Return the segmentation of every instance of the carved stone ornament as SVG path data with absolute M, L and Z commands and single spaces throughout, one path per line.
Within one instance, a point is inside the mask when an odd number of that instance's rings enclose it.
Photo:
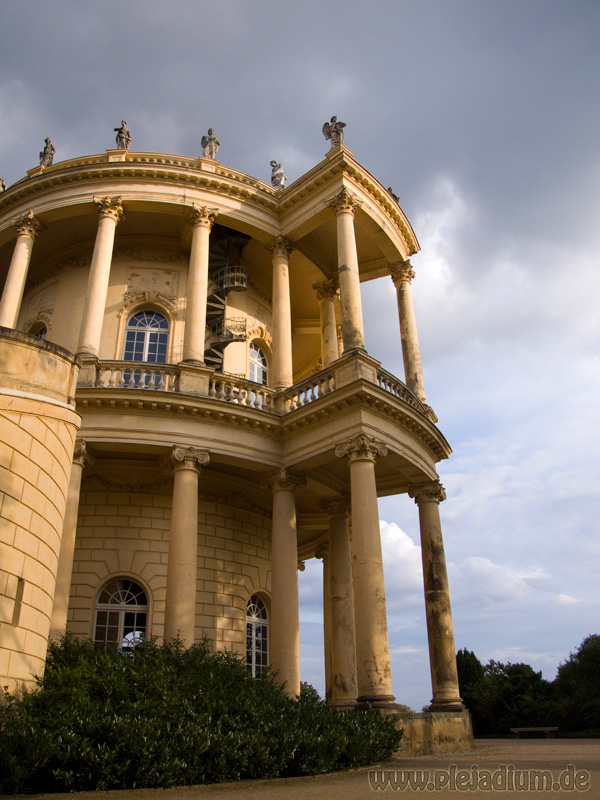
M 194 205 L 192 207 L 189 219 L 189 223 L 194 227 L 202 226 L 206 227 L 210 230 L 213 225 L 215 220 L 219 213 L 219 209 L 213 208 L 209 208 L 204 206 L 198 207 Z
M 294 247 L 294 245 L 281 235 L 279 235 L 268 242 L 264 245 L 267 250 L 272 253 L 273 256 L 288 258 Z
M 323 560 L 325 562 L 329 555 L 329 542 L 324 542 L 317 547 L 315 551 L 315 558 Z
M 94 456 L 87 448 L 87 443 L 83 440 L 78 439 L 75 443 L 73 458 L 73 463 L 77 464 L 82 468 L 88 465 L 93 465 L 96 460 Z
M 39 230 L 45 230 L 45 227 L 38 218 L 37 219 L 31 210 L 24 215 L 12 221 L 12 224 L 16 229 L 19 235 L 28 235 L 33 239 Z
M 362 202 L 345 187 L 335 196 L 335 197 L 325 203 L 326 207 L 331 207 L 337 215 L 343 212 L 349 212 L 353 214 L 356 208 L 361 206 Z
M 341 457 L 346 457 L 351 461 L 359 459 L 375 461 L 377 456 L 386 456 L 389 450 L 384 443 L 374 438 L 361 434 L 346 441 L 336 446 L 335 451 L 336 456 Z
M 304 572 L 306 568 L 306 565 L 304 561 L 298 561 L 298 566 L 297 564 L 298 571 Z
M 297 487 L 306 484 L 306 476 L 294 474 L 283 468 L 280 468 L 270 473 L 264 474 L 261 479 L 261 486 L 268 488 L 272 491 L 283 490 L 289 490 L 294 491 Z
M 315 290 L 318 301 L 329 300 L 333 301 L 337 297 L 339 297 L 339 289 L 333 280 L 329 280 L 324 282 L 313 284 L 312 287 Z
M 202 466 L 206 466 L 210 460 L 210 456 L 208 451 L 202 450 L 192 447 L 188 447 L 174 446 L 172 452 L 172 466 L 175 470 L 179 468 L 195 469 L 199 471 Z
M 350 504 L 349 498 L 344 496 L 338 496 L 340 497 L 326 498 L 321 499 L 319 506 L 321 510 L 331 515 L 342 515 L 346 516 L 349 512 Z
M 263 342 L 270 348 L 272 347 L 272 337 L 270 333 L 264 325 L 258 324 L 247 330 L 247 340 L 250 341 L 255 340 L 259 340 Z
M 411 486 L 408 491 L 409 496 L 415 499 L 415 503 L 418 505 L 422 502 L 435 502 L 440 503 L 446 499 L 446 493 L 444 488 L 439 480 L 435 480 L 426 484 L 417 486 Z
M 107 196 L 102 198 L 94 196 L 93 201 L 98 207 L 100 217 L 109 217 L 118 222 L 124 217 L 124 213 L 122 203 L 122 196 L 113 197 L 113 198 Z
M 403 281 L 410 283 L 415 276 L 415 273 L 412 267 L 410 260 L 406 260 L 389 266 L 391 276 L 393 281 L 396 286 Z
M 128 311 L 131 306 L 138 303 L 161 305 L 167 307 L 171 312 L 175 312 L 177 304 L 178 273 L 174 271 L 143 269 L 129 271 L 127 282 L 127 288 L 124 295 L 124 304 L 119 313 L 122 314 Z

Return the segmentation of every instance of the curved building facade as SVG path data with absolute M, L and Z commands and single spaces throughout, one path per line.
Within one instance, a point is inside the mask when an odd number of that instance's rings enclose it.
M 355 160 L 350 150 L 339 144 L 313 169 L 284 189 L 277 189 L 210 159 L 113 150 L 34 169 L 0 196 L 0 323 L 12 363 L 54 357 L 72 366 L 42 373 L 40 383 L 61 384 L 47 417 L 63 425 L 60 450 L 51 436 L 44 443 L 56 461 L 25 463 L 7 450 L 3 466 L 7 487 L 23 470 L 48 469 L 56 483 L 55 513 L 44 536 L 52 580 L 26 568 L 15 554 L 30 547 L 3 533 L 0 570 L 0 681 L 29 681 L 32 665 L 5 656 L 13 641 L 17 589 L 41 605 L 48 624 L 36 633 L 40 642 L 66 629 L 105 644 L 130 647 L 144 637 L 181 638 L 187 645 L 204 636 L 245 656 L 252 675 L 272 664 L 292 696 L 299 692 L 298 569 L 307 558 L 323 558 L 326 680 L 329 703 L 343 709 L 369 703 L 393 708 L 377 497 L 403 492 L 415 497 L 420 518 L 434 711 L 460 710 L 449 597 L 438 506 L 444 496 L 435 465 L 451 451 L 426 400 L 412 300 L 410 256 L 420 249 L 414 232 L 394 197 Z M 360 283 L 390 277 L 396 285 L 405 376 L 393 376 L 365 351 Z M 2 371 L 0 395 L 11 406 L 1 419 L 45 392 L 35 387 L 19 387 Z M 26 496 L 12 497 L 3 484 L 2 515 L 6 521 Z M 33 536 L 32 523 L 22 514 L 23 535 Z

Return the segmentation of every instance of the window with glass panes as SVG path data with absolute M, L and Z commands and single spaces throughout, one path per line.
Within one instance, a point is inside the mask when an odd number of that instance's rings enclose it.
M 268 364 L 266 356 L 260 347 L 253 342 L 250 344 L 249 357 L 249 379 L 262 385 L 266 385 L 268 377 Z
M 140 585 L 126 578 L 119 578 L 110 582 L 99 594 L 96 609 L 94 632 L 94 643 L 103 647 L 115 647 L 125 650 L 131 649 L 142 642 L 146 638 L 148 615 L 148 602 L 146 594 Z
M 248 673 L 253 677 L 259 677 L 261 673 L 268 665 L 268 616 L 265 604 L 258 596 L 253 595 L 248 602 L 246 620 L 246 662 Z
M 132 361 L 156 363 L 166 363 L 169 333 L 169 323 L 165 317 L 154 311 L 140 311 L 133 315 L 127 323 L 123 359 Z

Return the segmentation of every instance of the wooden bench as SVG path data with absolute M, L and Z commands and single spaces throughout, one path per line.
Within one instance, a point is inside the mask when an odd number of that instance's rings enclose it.
M 551 726 L 543 726 L 539 727 L 525 727 L 511 728 L 510 730 L 515 734 L 517 738 L 521 738 L 522 734 L 533 733 L 544 733 L 547 738 L 554 738 L 558 730 L 558 726 L 555 727 Z

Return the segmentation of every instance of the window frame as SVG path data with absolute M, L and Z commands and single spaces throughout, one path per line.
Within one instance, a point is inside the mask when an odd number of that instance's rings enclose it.
M 117 576 L 104 583 L 97 595 L 94 610 L 93 641 L 96 646 L 105 648 L 113 647 L 126 652 L 136 647 L 148 638 L 149 634 L 150 606 L 149 594 L 146 588 L 136 579 L 126 576 Z M 141 594 L 145 602 L 141 603 L 124 600 L 114 602 L 112 598 L 117 591 L 136 600 Z M 112 597 L 104 602 L 100 601 L 104 594 L 112 591 Z M 109 639 L 109 632 L 111 628 L 117 630 L 116 637 Z M 105 615 L 104 621 L 100 622 L 99 615 Z M 99 629 L 104 629 L 104 635 L 99 635 Z M 133 620 L 126 618 L 133 614 Z M 143 624 L 140 624 L 140 617 L 143 617 Z M 142 636 L 135 636 L 139 631 Z M 133 638 L 126 640 L 133 634 Z
M 249 676 L 253 678 L 260 677 L 263 671 L 269 667 L 270 628 L 269 611 L 265 601 L 259 594 L 252 594 L 246 605 L 246 666 Z M 262 615 L 249 613 L 253 605 Z

